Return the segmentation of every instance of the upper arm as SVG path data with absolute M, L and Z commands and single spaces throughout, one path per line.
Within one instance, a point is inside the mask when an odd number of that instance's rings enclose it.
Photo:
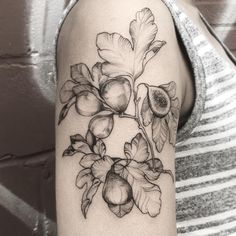
M 87 1 L 81 0 L 73 9 L 63 24 L 57 46 L 58 93 L 56 119 L 61 122 L 57 127 L 56 166 L 58 227 L 60 236 L 75 235 L 115 235 L 175 235 L 175 186 L 173 181 L 174 171 L 174 148 L 181 101 L 181 86 L 179 77 L 177 44 L 173 26 L 169 12 L 161 1 L 133 0 L 110 1 L 102 0 L 93 0 Z

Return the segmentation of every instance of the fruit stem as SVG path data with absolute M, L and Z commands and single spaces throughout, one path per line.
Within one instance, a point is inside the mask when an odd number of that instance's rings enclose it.
M 122 118 L 128 118 L 132 119 L 137 120 L 136 116 L 130 115 L 126 113 L 123 113 L 119 114 L 119 117 Z
M 142 122 L 139 113 L 139 103 L 141 99 L 140 97 L 138 98 L 137 94 L 137 90 L 139 86 L 140 85 L 144 85 L 146 84 L 139 84 L 136 88 L 135 84 L 135 80 L 133 78 L 132 80 L 132 90 L 134 98 L 133 99 L 135 107 L 135 115 L 131 115 L 126 113 L 122 113 L 120 114 L 116 113 L 114 114 L 119 115 L 120 118 L 125 118 L 132 119 L 136 121 L 138 125 L 138 127 L 142 132 L 148 144 L 150 151 L 152 160 L 153 172 L 155 172 L 155 156 L 153 147 L 152 142 L 149 137 L 144 126 L 143 127 Z
M 139 115 L 138 102 L 136 99 L 135 104 L 136 108 L 135 108 L 137 112 L 137 118 L 136 120 L 138 124 L 139 129 L 141 130 L 144 135 L 146 140 L 148 144 L 150 149 L 151 155 L 153 166 L 153 170 L 155 173 L 155 163 L 154 154 L 155 156 L 152 143 L 148 136 L 148 135 L 145 128 L 144 127 L 141 122 L 140 116 Z
M 139 85 L 137 86 L 135 86 L 135 80 L 131 80 L 133 81 L 132 87 L 133 89 L 134 99 L 135 109 L 135 113 L 136 121 L 138 124 L 139 129 L 140 129 L 145 137 L 146 140 L 149 146 L 149 147 L 151 154 L 152 161 L 153 167 L 153 172 L 155 172 L 155 156 L 153 147 L 152 142 L 149 137 L 144 126 L 143 127 L 139 112 L 139 107 L 140 97 L 138 98 L 137 92 Z

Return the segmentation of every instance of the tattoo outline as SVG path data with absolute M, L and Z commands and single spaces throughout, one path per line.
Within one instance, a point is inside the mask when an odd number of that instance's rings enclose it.
M 79 115 L 91 117 L 85 138 L 81 134 L 71 135 L 69 147 L 64 151 L 63 156 L 73 156 L 78 153 L 83 154 L 79 165 L 84 168 L 77 174 L 76 185 L 79 189 L 85 189 L 82 197 L 81 208 L 84 217 L 86 218 L 89 207 L 99 187 L 103 184 L 102 196 L 111 211 L 120 218 L 131 212 L 134 205 L 143 213 L 155 217 L 160 214 L 161 206 L 161 188 L 154 182 L 164 173 L 168 174 L 174 180 L 174 176 L 170 170 L 165 170 L 161 160 L 155 157 L 153 142 L 157 151 L 161 153 L 168 138 L 170 144 L 175 145 L 175 141 L 179 112 L 179 101 L 176 95 L 176 85 L 174 81 L 158 86 L 152 86 L 145 83 L 137 83 L 137 79 L 144 73 L 146 64 L 153 58 L 166 43 L 165 41 L 155 40 L 157 32 L 157 26 L 154 21 L 154 16 L 149 8 L 145 8 L 136 13 L 136 17 L 130 24 L 129 32 L 131 37 L 131 41 L 117 33 L 102 32 L 97 35 L 96 42 L 98 53 L 103 62 L 97 62 L 90 71 L 86 64 L 80 63 L 71 66 L 71 80 L 67 80 L 63 85 L 60 91 L 60 101 L 64 105 L 60 113 L 58 126 L 67 115 L 73 105 Z M 106 146 L 102 139 L 109 138 L 114 126 L 114 116 L 134 120 L 138 125 L 140 131 L 131 141 L 124 144 L 124 157 L 111 157 L 106 154 Z M 137 93 L 141 86 L 146 87 L 146 94 L 143 100 Z M 132 101 L 135 108 L 134 114 L 126 114 L 126 109 Z M 151 139 L 145 129 L 151 125 L 152 135 Z

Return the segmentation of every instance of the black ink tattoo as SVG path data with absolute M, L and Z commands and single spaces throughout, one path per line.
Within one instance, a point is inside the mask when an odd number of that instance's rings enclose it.
M 76 186 L 80 189 L 84 188 L 81 206 L 82 212 L 85 218 L 93 199 L 99 187 L 103 185 L 102 195 L 110 210 L 119 218 L 131 212 L 134 205 L 144 214 L 148 214 L 152 217 L 159 216 L 162 204 L 161 197 L 161 189 L 155 182 L 161 174 L 166 173 L 174 180 L 171 170 L 165 170 L 161 160 L 155 157 L 154 147 L 160 153 L 168 139 L 170 144 L 175 145 L 175 141 L 179 112 L 179 102 L 176 96 L 176 85 L 173 81 L 167 84 L 156 86 L 152 86 L 145 83 L 136 83 L 137 79 L 143 74 L 147 64 L 167 42 L 155 39 L 157 32 L 157 27 L 154 21 L 154 17 L 150 9 L 145 8 L 136 13 L 136 19 L 130 23 L 130 29 L 131 41 L 116 32 L 111 34 L 104 32 L 97 35 L 96 43 L 99 56 L 105 61 L 96 63 L 90 71 L 86 64 L 81 63 L 71 66 L 71 80 L 67 80 L 62 87 L 60 93 L 60 101 L 64 105 L 60 113 L 58 125 L 66 116 L 73 105 L 79 115 L 90 117 L 86 138 L 79 134 L 70 137 L 70 146 L 64 151 L 63 156 L 73 156 L 77 154 L 83 154 L 79 164 L 83 167 L 76 179 Z M 140 131 L 131 141 L 124 144 L 124 157 L 111 157 L 106 154 L 106 146 L 103 139 L 108 138 L 112 132 L 114 124 L 114 116 L 134 120 L 138 125 Z M 146 87 L 146 94 L 144 98 L 137 96 L 140 86 Z M 132 101 L 135 108 L 134 114 L 126 113 L 127 107 Z M 151 126 L 152 134 L 149 138 L 147 126 Z

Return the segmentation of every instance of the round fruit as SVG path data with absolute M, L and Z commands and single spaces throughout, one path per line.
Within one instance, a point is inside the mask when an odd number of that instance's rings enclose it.
M 112 171 L 109 171 L 106 177 L 106 180 L 104 185 L 102 194 L 103 198 L 108 204 L 117 205 L 122 205 L 128 203 L 132 198 L 132 189 L 129 183 L 124 179 Z
M 108 115 L 98 115 L 96 116 L 90 121 L 89 126 L 90 131 L 98 138 L 103 139 L 109 136 L 113 128 L 114 122 L 113 117 L 114 116 L 110 114 Z
M 152 86 L 148 87 L 148 98 L 151 109 L 155 116 L 161 118 L 167 115 L 170 109 L 171 103 L 170 99 L 166 91 L 161 88 L 157 87 L 153 87 Z
M 89 91 L 85 91 L 83 92 L 82 92 L 77 96 L 76 101 L 75 107 L 77 112 L 81 115 L 86 116 L 92 116 L 102 110 L 102 104 L 100 100 L 98 100 L 96 96 L 90 92 Z
M 120 113 L 124 112 L 126 110 L 129 103 L 130 98 L 131 94 L 131 87 L 130 82 L 126 79 L 122 77 L 118 77 L 118 78 L 108 80 L 102 84 L 100 91 L 102 97 L 105 101 L 107 105 L 111 107 L 114 110 Z

